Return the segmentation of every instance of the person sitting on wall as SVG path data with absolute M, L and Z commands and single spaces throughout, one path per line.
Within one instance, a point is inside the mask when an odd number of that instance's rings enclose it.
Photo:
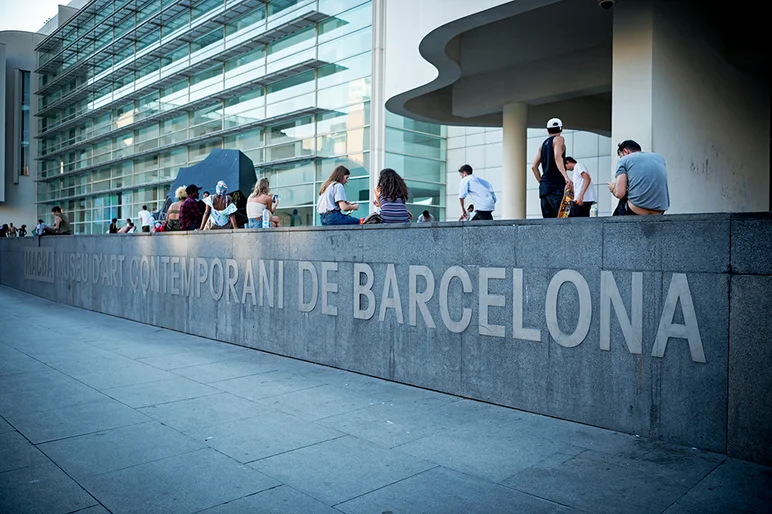
M 385 168 L 380 173 L 378 183 L 374 191 L 374 202 L 375 206 L 380 208 L 380 212 L 381 222 L 385 224 L 392 223 L 410 223 L 411 215 L 406 206 L 409 193 L 408 188 L 401 176 L 394 170 L 390 168 Z
M 237 208 L 227 193 L 227 184 L 223 181 L 219 181 L 216 186 L 215 190 L 215 194 L 203 199 L 206 207 L 200 226 L 201 230 L 208 230 L 225 229 L 229 228 L 238 229 L 235 213 Z
M 175 191 L 175 198 L 178 200 L 170 205 L 166 217 L 166 224 L 165 231 L 180 231 L 180 208 L 183 202 L 187 197 L 186 186 L 179 186 Z
M 128 233 L 133 224 L 130 218 L 126 220 L 127 224 L 125 226 L 118 230 L 118 233 Z
M 119 232 L 119 230 L 117 226 L 117 218 L 112 218 L 108 231 L 109 234 L 115 234 Z
M 18 237 L 25 237 L 27 233 L 26 226 L 26 224 L 22 224 L 19 230 L 18 231 Z
M 620 158 L 617 167 L 615 180 L 607 183 L 609 191 L 620 201 L 613 215 L 662 215 L 670 206 L 669 200 L 668 178 L 664 159 L 659 154 L 648 152 L 642 152 L 639 144 L 631 140 L 626 140 L 619 144 L 617 153 Z
M 470 204 L 467 208 L 467 216 L 465 217 L 462 215 L 460 219 L 458 220 L 463 221 L 471 221 L 474 217 L 476 214 L 475 204 Z
M 274 199 L 270 192 L 270 185 L 267 178 L 262 178 L 256 182 L 252 192 L 247 199 L 247 206 L 248 228 L 262 228 L 262 218 L 264 210 L 267 209 L 271 212 L 270 223 L 272 227 L 280 227 L 280 218 L 274 214 L 278 206 L 278 197 Z
M 346 198 L 344 187 L 350 177 L 350 172 L 346 167 L 341 165 L 336 167 L 322 185 L 319 191 L 319 197 L 317 205 L 317 211 L 320 215 L 321 225 L 344 225 L 361 224 L 361 219 L 343 214 L 360 209 L 358 203 L 349 203 Z
M 424 210 L 422 214 L 418 217 L 417 221 L 418 223 L 431 222 L 435 221 L 435 219 L 431 213 L 427 210 Z
M 55 219 L 53 228 L 49 227 L 45 227 L 41 235 L 72 235 L 72 229 L 69 221 L 66 215 L 64 214 L 59 206 L 54 206 L 51 211 L 54 215 Z
M 194 184 L 190 184 L 186 188 L 187 197 L 180 207 L 179 222 L 179 226 L 180 230 L 197 230 L 200 228 L 203 215 L 202 211 L 199 210 L 198 203 L 199 192 L 201 188 Z
M 18 236 L 18 232 L 17 228 L 12 224 L 14 223 L 10 223 L 10 225 L 8 228 L 7 235 L 5 236 L 15 238 Z
M 8 237 L 7 236 L 9 228 L 8 224 L 3 224 L 1 228 L 0 226 L 0 238 Z

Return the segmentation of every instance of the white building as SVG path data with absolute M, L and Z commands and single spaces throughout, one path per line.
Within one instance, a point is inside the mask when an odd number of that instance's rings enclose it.
M 669 213 L 768 210 L 770 205 L 768 52 L 761 38 L 765 30 L 749 11 L 722 4 L 708 9 L 704 2 L 648 0 L 597 1 L 593 0 L 421 0 L 390 0 L 385 3 L 384 86 L 387 110 L 424 121 L 452 125 L 486 127 L 484 134 L 464 129 L 464 161 L 479 160 L 485 169 L 499 169 L 494 150 L 479 150 L 477 143 L 498 138 L 486 128 L 503 126 L 501 167 L 498 181 L 502 190 L 499 215 L 506 218 L 537 214 L 536 197 L 526 164 L 532 160 L 543 125 L 554 115 L 563 119 L 566 129 L 578 129 L 599 135 L 596 139 L 580 132 L 567 135 L 568 153 L 598 165 L 598 184 L 607 181 L 613 173 L 612 143 L 634 138 L 645 150 L 662 154 L 668 165 L 671 206 Z M 461 151 L 460 131 L 450 129 L 448 175 L 453 176 L 454 149 Z M 599 195 L 601 212 L 609 212 L 608 193 Z

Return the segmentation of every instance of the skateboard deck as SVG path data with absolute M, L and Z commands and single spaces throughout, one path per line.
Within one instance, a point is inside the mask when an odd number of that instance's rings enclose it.
M 568 218 L 574 198 L 574 194 L 573 187 L 567 184 L 565 188 L 563 198 L 561 202 L 557 218 Z

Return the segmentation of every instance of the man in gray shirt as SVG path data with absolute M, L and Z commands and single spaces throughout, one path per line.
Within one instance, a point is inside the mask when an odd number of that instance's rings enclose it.
M 615 181 L 607 183 L 610 192 L 621 200 L 613 215 L 646 215 L 663 214 L 669 207 L 669 194 L 667 180 L 667 173 L 664 159 L 656 153 L 642 152 L 639 144 L 631 140 L 626 140 L 619 144 L 617 153 L 620 158 L 617 167 Z

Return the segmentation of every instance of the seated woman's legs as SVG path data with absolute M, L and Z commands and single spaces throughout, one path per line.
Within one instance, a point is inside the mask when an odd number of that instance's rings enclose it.
M 359 218 L 342 214 L 340 211 L 332 211 L 332 212 L 320 215 L 322 225 L 339 225 L 356 224 L 360 224 Z

